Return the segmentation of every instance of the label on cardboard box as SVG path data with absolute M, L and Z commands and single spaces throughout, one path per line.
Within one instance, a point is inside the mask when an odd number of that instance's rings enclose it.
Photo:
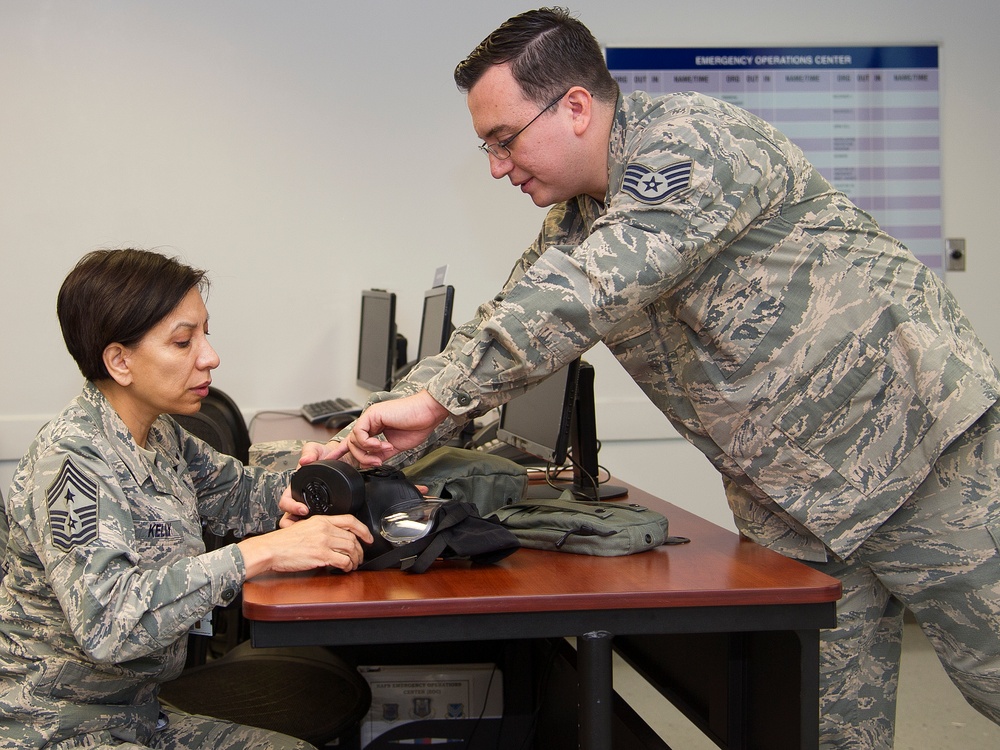
M 503 710 L 502 674 L 494 664 L 447 664 L 449 665 L 359 666 L 358 670 L 370 685 L 372 694 L 372 705 L 361 727 L 361 746 L 366 747 L 372 740 L 391 729 L 407 723 L 422 720 L 435 720 L 493 718 L 502 716 Z M 409 740 L 429 740 L 434 738 L 414 737 Z

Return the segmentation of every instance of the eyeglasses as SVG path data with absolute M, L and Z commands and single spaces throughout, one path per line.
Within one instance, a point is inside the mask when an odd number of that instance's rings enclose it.
M 561 101 L 569 92 L 569 89 L 549 103 L 533 118 L 524 126 L 514 134 L 507 138 L 494 144 L 483 143 L 478 147 L 483 153 L 493 156 L 502 161 L 510 158 L 511 154 L 509 146 L 512 142 L 543 114 Z

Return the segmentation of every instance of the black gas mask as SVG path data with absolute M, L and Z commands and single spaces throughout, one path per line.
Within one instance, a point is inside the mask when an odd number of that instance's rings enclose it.
M 378 467 L 360 471 L 345 462 L 334 460 L 324 460 L 304 465 L 296 471 L 291 480 L 291 495 L 309 508 L 309 515 L 353 515 L 366 525 L 374 538 L 373 545 L 363 544 L 366 559 L 379 555 L 397 546 L 422 538 L 433 530 L 442 501 L 436 498 L 424 498 L 418 489 L 401 471 L 385 467 Z

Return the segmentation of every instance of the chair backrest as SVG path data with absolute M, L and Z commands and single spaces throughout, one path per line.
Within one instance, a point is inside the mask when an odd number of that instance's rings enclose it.
M 249 461 L 250 438 L 248 429 L 242 414 L 232 399 L 222 391 L 212 386 L 209 390 L 209 394 L 203 401 L 199 412 L 190 415 L 180 414 L 172 415 L 187 431 L 206 442 L 218 451 L 235 457 L 245 464 Z
M 217 415 L 228 425 L 233 438 L 235 451 L 232 455 L 236 456 L 242 463 L 248 463 L 251 440 L 246 422 L 242 413 L 232 398 L 220 389 L 210 386 L 208 396 L 203 400 L 202 411 L 211 414 Z
M 173 414 L 174 419 L 188 432 L 206 442 L 213 448 L 221 453 L 232 456 L 236 455 L 235 441 L 229 426 L 216 417 L 202 412 L 191 414 Z

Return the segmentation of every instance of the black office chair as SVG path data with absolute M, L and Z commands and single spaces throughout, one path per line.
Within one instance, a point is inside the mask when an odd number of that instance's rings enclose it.
M 176 414 L 170 415 L 188 432 L 204 441 L 221 453 L 236 457 L 236 451 L 235 440 L 229 426 L 223 422 L 216 416 L 201 412 L 191 414 Z
M 172 415 L 184 428 L 221 452 L 235 457 L 245 464 L 249 459 L 249 449 L 251 441 L 247 425 L 241 412 L 231 397 L 216 387 L 210 385 L 208 396 L 202 401 L 201 410 L 195 414 L 185 415 Z
M 160 701 L 182 711 L 202 714 L 288 734 L 320 746 L 356 730 L 371 704 L 370 688 L 362 676 L 334 653 L 321 647 L 294 649 L 252 649 L 239 597 L 233 603 L 213 610 L 213 636 L 190 635 L 186 670 L 177 679 L 161 686 Z M 219 389 L 212 387 L 199 412 L 191 415 L 172 415 L 183 427 L 219 451 L 247 463 L 250 440 L 245 420 L 233 400 Z M 224 539 L 205 532 L 206 547 L 210 550 L 238 540 L 228 534 Z
M 219 659 L 185 671 L 175 680 L 163 685 L 159 698 L 174 708 L 186 712 L 212 716 L 293 736 L 320 747 L 336 739 L 354 746 L 358 740 L 358 729 L 371 704 L 372 697 L 369 685 L 356 670 L 330 651 L 320 647 L 254 649 L 247 640 Z
M 224 392 L 210 385 L 208 396 L 202 401 L 202 412 L 211 415 L 215 415 L 229 426 L 234 445 L 234 456 L 244 463 L 249 462 L 249 450 L 251 443 L 248 427 L 241 411 L 233 400 Z

